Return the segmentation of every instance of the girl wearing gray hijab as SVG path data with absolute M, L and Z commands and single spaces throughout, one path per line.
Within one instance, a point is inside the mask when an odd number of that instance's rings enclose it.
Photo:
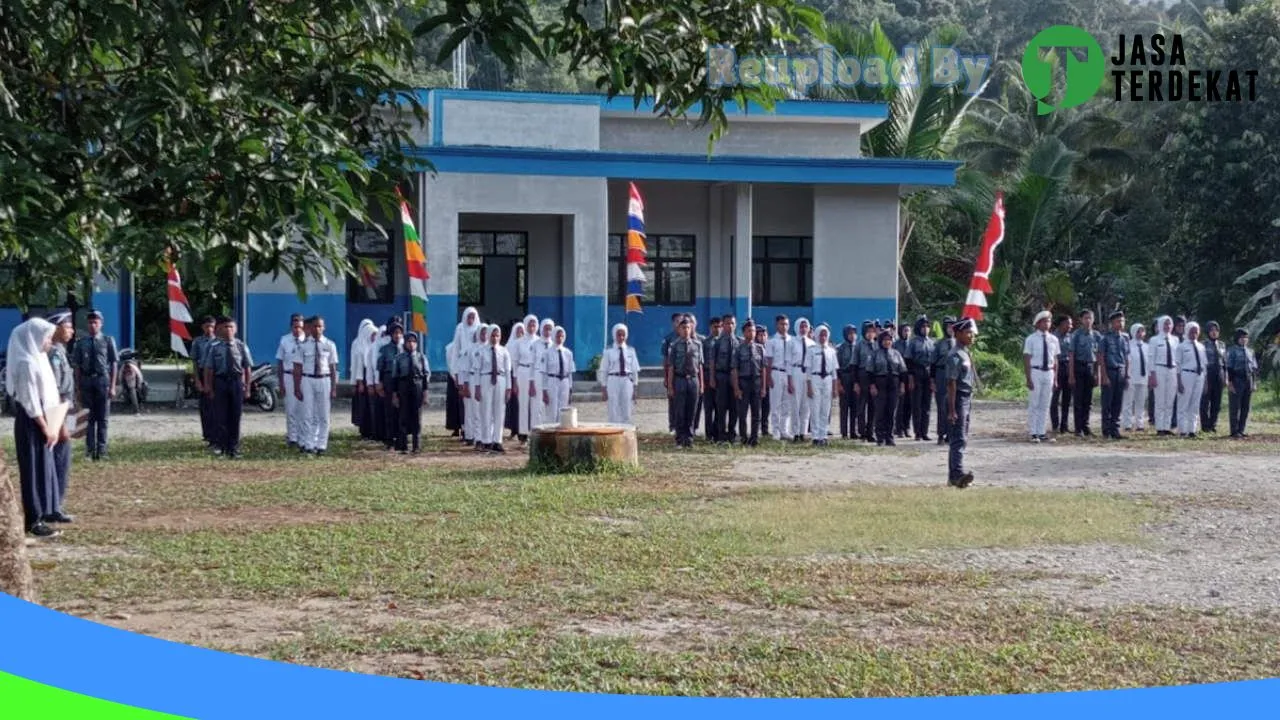
M 45 419 L 46 412 L 61 403 L 55 376 L 48 357 L 55 329 L 54 325 L 41 318 L 33 318 L 22 323 L 13 330 L 8 343 L 5 383 L 17 406 L 15 410 L 15 451 L 18 461 L 25 526 L 27 532 L 37 537 L 50 537 L 58 534 L 45 523 L 44 518 L 56 510 L 56 479 L 52 449 L 58 442 L 70 440 L 65 426 L 49 427 Z

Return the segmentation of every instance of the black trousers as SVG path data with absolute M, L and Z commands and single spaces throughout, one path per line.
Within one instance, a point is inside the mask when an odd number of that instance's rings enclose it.
M 386 437 L 385 405 L 389 404 L 389 399 L 378 395 L 374 388 L 369 388 L 370 410 L 370 436 L 374 441 L 385 442 Z
M 82 391 L 82 402 L 89 411 L 87 432 L 85 436 L 88 452 L 92 457 L 107 453 L 107 439 L 110 405 L 108 378 L 100 375 L 84 379 Z
M 464 411 L 464 406 L 452 374 L 447 377 L 445 416 L 445 428 L 456 433 L 463 427 Z
M 895 428 L 895 418 L 899 405 L 899 395 L 900 378 L 895 375 L 874 377 L 874 386 L 877 392 L 874 399 L 875 419 L 875 439 L 879 442 L 884 442 L 892 439 Z
M 868 372 L 863 370 L 860 381 L 861 387 L 859 419 L 861 431 L 860 436 L 867 441 L 875 440 L 876 402 L 871 396 L 870 390 L 874 385 L 874 377 Z
M 1253 391 L 1251 377 L 1241 374 L 1235 374 L 1230 378 L 1235 388 L 1235 392 L 1229 394 L 1228 411 L 1229 415 L 1230 431 L 1232 435 L 1240 435 L 1245 433 L 1251 405 L 1251 399 Z
M 1074 431 L 1079 432 L 1088 432 L 1093 398 L 1093 393 L 1096 383 L 1093 364 L 1084 364 L 1076 363 L 1074 395 Z
M 1120 421 L 1123 410 L 1123 398 L 1127 380 L 1123 368 L 1109 368 L 1105 370 L 1109 382 L 1102 387 L 1102 430 L 1104 436 L 1113 437 L 1119 435 L 1120 429 Z
M 948 431 L 947 435 L 949 443 L 948 467 L 949 481 L 956 481 L 965 473 L 964 464 L 964 458 L 967 448 L 967 436 L 969 432 L 971 409 L 971 394 L 957 390 L 955 402 L 957 415 L 954 422 L 948 421 Z
M 357 385 L 357 393 L 353 395 L 351 411 L 351 421 L 352 425 L 358 428 L 363 428 L 364 424 L 364 419 L 367 409 L 367 404 L 362 402 L 363 396 L 358 393 L 358 389 L 361 385 Z
M 895 434 L 899 436 L 905 437 L 908 432 L 913 412 L 912 402 L 911 404 L 912 396 L 910 392 L 901 392 L 899 395 L 898 407 L 895 419 Z M 900 383 L 903 385 L 908 385 L 909 374 L 904 374 L 899 376 Z
M 733 442 L 738 433 L 738 404 L 733 394 L 731 373 L 717 371 L 716 376 L 714 424 L 717 439 L 724 441 Z
M 699 384 L 695 380 L 686 378 L 674 378 L 674 394 L 671 400 L 671 404 L 675 426 L 676 439 L 678 443 L 685 444 L 692 442 L 697 405 L 700 394 Z
M 421 411 L 426 391 L 425 383 L 418 381 L 406 381 L 400 383 L 398 390 L 400 407 L 399 412 L 400 416 L 398 449 L 405 450 L 411 449 L 415 451 L 420 450 L 421 418 Z
M 743 396 L 736 401 L 738 434 L 743 441 L 750 442 L 758 441 L 761 426 L 762 400 L 762 385 L 760 377 L 739 377 L 739 389 Z
M 852 435 L 856 435 L 857 425 L 856 421 L 857 397 L 853 389 L 857 381 L 853 370 L 845 370 L 838 373 L 838 379 L 842 392 L 839 399 L 840 434 L 842 438 L 848 438 Z
M 920 439 L 927 439 L 930 421 L 930 412 L 933 399 L 933 394 L 930 387 L 931 379 L 927 371 L 917 370 L 914 374 L 915 389 L 911 392 L 912 398 L 912 422 L 915 438 Z
M 1073 404 L 1070 380 L 1070 366 L 1068 362 L 1060 358 L 1057 373 L 1058 387 L 1053 391 L 1051 396 L 1050 417 L 1051 423 L 1056 431 L 1064 433 L 1069 430 L 1071 411 Z M 941 423 L 946 418 L 940 418 Z
M 694 430 L 697 431 L 700 420 L 706 438 L 713 441 L 719 439 L 715 432 L 716 391 L 708 386 L 702 388 L 695 403 Z
M 383 381 L 387 389 L 386 395 L 383 399 L 384 433 L 382 440 L 387 448 L 393 448 L 400 435 L 399 423 L 400 419 L 399 411 L 392 402 L 392 395 L 395 391 L 394 381 L 384 377 Z
M 1201 426 L 1202 430 L 1208 432 L 1216 432 L 1217 422 L 1220 414 L 1224 382 L 1219 366 L 1209 366 L 1206 376 L 1205 387 L 1200 406 Z
M 206 443 L 210 443 L 214 442 L 216 435 L 213 429 L 213 424 L 211 420 L 212 410 L 212 403 L 209 397 L 202 393 L 198 397 L 198 406 L 202 431 L 202 438 Z
M 243 413 L 244 391 L 242 375 L 231 377 L 214 377 L 214 399 L 215 407 L 214 414 L 220 434 L 216 444 L 226 454 L 233 454 L 239 451 L 241 428 L 241 418 Z
M 372 439 L 372 422 L 373 406 L 371 398 L 366 389 L 362 393 L 358 388 L 356 393 L 353 397 L 353 404 L 359 404 L 361 408 L 358 427 L 360 436 L 365 439 Z M 363 382 L 359 387 L 363 388 Z
M 935 392 L 937 421 L 936 428 L 938 435 L 938 440 L 944 440 L 949 436 L 950 424 L 948 418 L 947 382 L 944 369 L 938 373 L 942 376 L 935 378 Z
M 769 416 L 771 411 L 770 404 L 770 394 L 766 389 L 762 394 L 760 412 L 760 431 L 765 435 L 769 435 Z M 742 417 L 740 409 L 738 417 Z M 763 386 L 763 379 L 760 380 Z
M 15 451 L 18 461 L 19 481 L 24 517 L 24 528 L 29 530 L 46 516 L 56 511 L 54 499 L 56 481 L 52 451 L 46 445 L 44 434 L 21 405 L 15 403 Z

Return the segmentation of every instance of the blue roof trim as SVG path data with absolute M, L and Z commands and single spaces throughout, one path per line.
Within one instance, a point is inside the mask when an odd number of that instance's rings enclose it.
M 410 150 L 410 155 L 430 162 L 436 172 L 668 180 L 809 184 L 892 185 L 948 187 L 954 185 L 959 162 L 872 158 L 829 159 L 743 156 L 702 156 L 474 146 L 435 146 Z

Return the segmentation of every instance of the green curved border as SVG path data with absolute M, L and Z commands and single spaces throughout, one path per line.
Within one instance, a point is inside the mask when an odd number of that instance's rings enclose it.
M 58 719 L 67 718 L 101 720 L 187 720 L 191 719 L 128 706 L 75 693 L 0 672 L 0 704 L 4 709 L 4 717 L 18 717 L 23 710 L 25 717 Z

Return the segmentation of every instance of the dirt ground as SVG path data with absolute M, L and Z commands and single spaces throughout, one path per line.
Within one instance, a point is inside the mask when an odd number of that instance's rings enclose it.
M 1280 610 L 1280 482 L 1275 435 L 1224 453 L 1222 443 L 1158 442 L 1146 439 L 1115 444 L 1066 438 L 1055 444 L 1030 444 L 1023 439 L 1024 409 L 1009 403 L 977 403 L 968 459 L 981 485 L 1127 494 L 1152 502 L 1159 520 L 1146 527 L 1140 546 L 1047 547 L 926 552 L 908 556 L 866 556 L 880 562 L 928 563 L 948 569 L 1037 570 L 1045 577 L 990 592 L 1059 602 L 1078 608 L 1116 608 L 1143 605 L 1264 613 Z M 380 602 L 344 602 L 320 598 L 292 607 L 217 600 L 160 604 L 121 614 L 89 599 L 59 608 L 124 628 L 186 642 L 245 652 L 298 635 L 319 612 L 371 630 L 412 613 L 449 613 L 448 607 L 403 609 Z M 864 483 L 902 486 L 943 485 L 947 451 L 935 444 L 903 441 L 898 450 L 852 451 L 838 441 L 823 453 L 776 456 L 766 461 L 737 459 L 729 475 L 719 474 L 708 483 L 816 488 Z M 157 439 L 194 436 L 199 430 L 195 413 L 155 409 L 140 416 L 115 415 L 110 426 L 113 436 Z M 661 613 L 639 625 L 568 628 L 581 633 L 662 634 L 682 628 L 666 628 Z M 641 400 L 635 421 L 641 432 L 665 432 L 665 405 L 659 401 Z M 283 433 L 284 414 L 247 411 L 244 434 Z M 150 520 L 156 528 L 179 529 L 201 527 L 201 517 L 161 516 Z M 605 404 L 593 402 L 578 405 L 582 421 L 604 421 Z M 58 560 L 57 545 L 33 549 L 36 563 Z M 415 672 L 431 672 L 420 655 L 405 658 Z M 468 622 L 486 622 L 484 608 L 467 607 Z M 442 411 L 430 408 L 423 424 L 442 425 Z M 384 656 L 376 668 L 351 667 L 399 674 Z M 348 407 L 335 407 L 335 426 L 343 426 Z M 11 433 L 11 418 L 4 419 L 0 432 Z M 324 522 L 335 518 L 317 516 L 300 522 Z M 496 610 L 492 624 L 504 622 Z

